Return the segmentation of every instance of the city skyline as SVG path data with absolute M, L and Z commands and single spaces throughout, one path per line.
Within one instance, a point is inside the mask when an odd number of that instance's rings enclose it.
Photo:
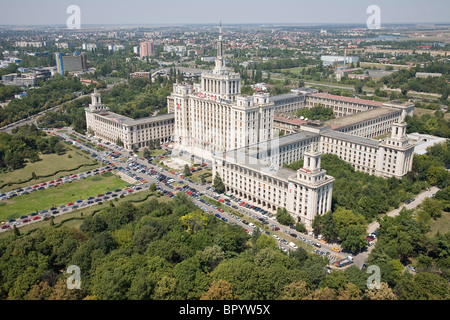
M 381 9 L 381 24 L 438 23 L 450 23 L 448 13 L 450 9 L 450 2 L 442 0 L 429 1 L 425 7 L 422 2 L 401 0 L 394 3 L 388 1 L 348 0 L 339 2 L 328 0 L 324 0 L 312 3 L 304 1 L 282 0 L 275 3 L 263 0 L 257 1 L 241 1 L 231 0 L 226 3 L 218 2 L 213 3 L 203 0 L 198 0 L 191 4 L 178 0 L 173 0 L 169 8 L 166 3 L 162 3 L 155 1 L 146 2 L 138 0 L 133 0 L 125 2 L 116 0 L 106 2 L 102 0 L 93 2 L 84 0 L 72 1 L 61 1 L 43 0 L 38 2 L 26 0 L 20 0 L 6 4 L 0 15 L 1 25 L 64 25 L 69 15 L 66 11 L 70 5 L 78 5 L 81 10 L 81 25 L 141 25 L 164 24 L 213 24 L 220 20 L 227 24 L 253 24 L 257 23 L 268 24 L 365 24 L 370 15 L 366 12 L 369 5 L 377 5 Z M 22 12 L 19 16 L 9 14 L 9 12 Z

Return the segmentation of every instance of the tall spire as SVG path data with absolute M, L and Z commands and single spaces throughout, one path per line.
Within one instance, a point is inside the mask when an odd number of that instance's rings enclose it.
M 216 64 L 216 68 L 215 68 L 217 71 L 225 69 L 225 61 L 223 52 L 222 33 L 222 22 L 220 22 L 219 32 L 219 36 L 217 44 L 217 51 Z
M 223 51 L 222 34 L 222 23 L 220 22 L 219 32 L 219 36 L 217 48 L 217 56 L 218 58 L 223 57 Z

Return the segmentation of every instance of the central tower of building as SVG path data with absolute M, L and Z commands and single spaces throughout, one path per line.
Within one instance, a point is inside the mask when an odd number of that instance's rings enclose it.
M 203 71 L 200 79 L 200 83 L 192 85 L 186 83 L 174 84 L 173 94 L 167 99 L 173 101 L 175 118 L 174 151 L 196 157 L 200 160 L 211 160 L 213 155 L 217 155 L 231 150 L 271 139 L 273 134 L 274 103 L 269 101 L 269 94 L 256 94 L 252 96 L 241 96 L 241 90 L 240 77 L 238 73 L 230 72 L 226 66 L 222 35 L 222 28 L 220 25 L 219 37 L 217 43 L 217 55 L 214 69 Z
M 230 102 L 235 101 L 236 98 L 240 93 L 241 88 L 240 83 L 240 77 L 238 73 L 229 72 L 228 68 L 226 66 L 226 60 L 224 56 L 222 33 L 222 27 L 220 26 L 219 38 L 217 42 L 217 56 L 215 62 L 215 68 L 212 70 L 207 70 L 202 72 L 201 83 L 201 87 L 200 89 L 202 94 L 215 100 L 216 101 L 221 101 Z

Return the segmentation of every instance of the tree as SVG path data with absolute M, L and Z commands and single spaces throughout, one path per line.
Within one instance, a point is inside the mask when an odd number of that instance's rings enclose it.
M 52 291 L 52 289 L 47 282 L 43 281 L 40 282 L 40 283 L 33 286 L 29 292 L 27 298 L 29 300 L 44 300 L 48 299 Z
M 19 236 L 21 234 L 19 229 L 18 229 L 16 225 L 13 226 L 13 231 L 14 235 Z
M 338 300 L 362 300 L 361 294 L 361 290 L 355 284 L 351 283 L 347 283 L 344 288 L 338 290 L 337 293 Z
M 148 148 L 144 148 L 143 152 L 143 156 L 146 160 L 147 159 L 151 156 L 150 152 Z
M 270 237 L 265 234 L 261 234 L 261 236 L 257 239 L 256 244 L 258 251 L 263 249 L 266 248 L 270 248 L 274 249 L 277 248 L 277 244 L 275 239 L 272 237 Z
M 175 278 L 168 276 L 164 276 L 161 280 L 160 279 L 156 285 L 154 292 L 152 296 L 152 299 L 157 300 L 176 300 L 180 299 L 180 298 L 177 292 L 177 281 Z
M 79 300 L 81 297 L 81 290 L 75 289 L 68 289 L 66 281 L 66 279 L 62 278 L 58 280 L 48 298 L 48 300 Z
M 294 282 L 289 284 L 284 287 L 282 300 L 303 300 L 307 298 L 311 293 L 307 283 L 304 281 L 297 281 L 299 282 Z
M 235 298 L 233 294 L 232 285 L 227 281 L 221 280 L 217 280 L 219 281 L 213 281 L 210 286 L 209 290 L 201 295 L 200 300 L 234 300 Z
M 304 224 L 300 222 L 297 222 L 296 225 L 296 229 L 297 231 L 302 233 L 306 231 L 306 228 Z
M 314 291 L 308 298 L 308 299 L 315 300 L 334 300 L 336 296 L 334 291 L 332 289 L 328 288 L 322 288 Z
M 370 290 L 366 291 L 366 296 L 371 300 L 397 300 L 397 298 L 390 287 L 389 287 L 387 283 L 381 281 L 379 289 L 374 288 Z
M 192 174 L 191 172 L 188 164 L 187 163 L 184 167 L 184 175 L 187 176 L 191 176 Z
M 363 91 L 363 83 L 361 82 L 357 82 L 354 86 L 355 90 L 357 94 L 361 94 Z
M 221 193 L 225 192 L 225 186 L 219 174 L 216 173 L 216 177 L 215 175 L 213 182 L 213 188 L 219 193 Z
M 353 252 L 357 252 L 362 249 L 366 246 L 365 238 L 366 228 L 362 225 L 352 225 L 342 229 L 339 233 L 339 238 L 342 238 L 341 246 L 343 249 L 348 250 Z
M 192 234 L 194 234 L 206 227 L 208 219 L 205 215 L 202 210 L 196 210 L 196 211 L 189 213 L 188 214 L 181 217 L 180 220 L 185 227 L 187 227 L 186 231 Z
M 428 215 L 432 218 L 435 219 L 441 216 L 443 208 L 441 203 L 439 200 L 431 198 L 426 198 L 422 203 L 420 207 L 421 207 L 421 211 Z
M 295 221 L 293 217 L 289 214 L 286 208 L 279 208 L 277 211 L 276 217 L 278 222 L 281 224 L 286 225 L 291 225 L 295 223 Z

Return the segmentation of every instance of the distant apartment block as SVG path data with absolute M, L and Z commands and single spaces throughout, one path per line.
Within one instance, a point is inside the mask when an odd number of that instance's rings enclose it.
M 356 63 L 355 64 L 359 61 L 359 57 L 355 56 L 349 56 L 343 57 L 345 56 L 329 55 L 323 55 L 322 57 L 321 55 L 321 60 L 324 66 L 337 65 L 343 65 L 345 59 L 345 64 L 348 65 L 352 63 Z
M 147 57 L 153 56 L 155 54 L 154 50 L 154 46 L 153 42 L 147 41 L 143 41 L 145 42 L 140 42 L 139 50 L 139 54 L 141 59 Z
M 415 77 L 423 78 L 430 77 L 441 77 L 442 75 L 442 73 L 432 73 L 420 72 L 416 72 Z
M 82 46 L 82 50 L 89 51 L 93 51 L 97 50 L 98 47 L 97 44 L 93 43 L 83 43 Z
M 187 51 L 185 46 L 181 46 L 165 45 L 164 48 L 164 52 L 169 52 L 169 53 L 173 52 L 177 55 L 181 56 L 185 56 Z

